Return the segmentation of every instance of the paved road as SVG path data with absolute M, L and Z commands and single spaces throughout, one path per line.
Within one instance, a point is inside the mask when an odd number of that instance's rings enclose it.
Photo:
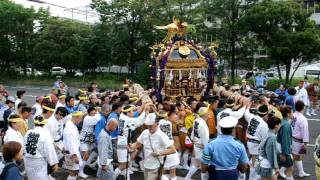
M 313 159 L 312 156 L 313 149 L 316 137 L 320 134 L 320 116 L 320 112 L 318 112 L 319 115 L 310 117 L 308 120 L 310 133 L 310 143 L 308 146 L 308 153 L 305 158 L 304 161 L 304 167 L 306 172 L 312 174 L 312 176 L 311 177 L 303 178 L 298 178 L 296 173 L 295 175 L 295 179 L 298 180 L 302 179 L 305 180 L 316 180 L 315 173 L 315 167 L 314 169 L 315 164 Z M 35 103 L 35 97 L 38 96 L 43 95 L 47 95 L 50 91 L 50 87 L 48 86 L 23 86 L 18 85 L 14 86 L 6 86 L 6 89 L 11 93 L 9 94 L 15 95 L 16 90 L 25 90 L 27 91 L 25 100 L 30 106 Z M 143 179 L 143 175 L 142 172 L 135 172 L 131 177 L 132 180 L 138 180 Z M 184 179 L 183 177 L 188 173 L 184 170 L 178 170 L 177 175 L 178 175 L 178 179 Z M 65 171 L 60 171 L 59 174 L 58 180 L 62 180 L 66 179 L 67 175 Z M 197 174 L 195 174 L 193 178 L 196 179 L 200 179 L 200 174 L 198 171 Z M 76 92 L 76 88 L 70 88 L 71 95 L 75 93 Z M 93 175 L 94 175 L 94 172 L 93 172 L 88 169 L 88 174 Z M 96 178 L 94 178 L 89 178 L 89 180 L 92 180 Z M 125 179 L 123 178 L 118 178 L 121 179 Z

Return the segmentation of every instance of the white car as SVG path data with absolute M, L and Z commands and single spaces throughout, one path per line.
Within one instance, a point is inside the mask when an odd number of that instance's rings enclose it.
M 29 76 L 33 75 L 36 76 L 42 76 L 43 74 L 44 73 L 35 69 L 34 69 L 32 73 L 32 68 L 26 68 L 26 75 Z M 21 76 L 22 75 L 24 75 L 24 71 L 22 68 L 20 71 Z
M 66 74 L 66 69 L 62 67 L 52 67 L 51 71 L 51 75 L 61 75 L 65 76 Z
M 75 71 L 75 72 L 74 76 L 77 77 L 82 77 L 83 75 L 84 74 L 80 71 L 79 70 Z

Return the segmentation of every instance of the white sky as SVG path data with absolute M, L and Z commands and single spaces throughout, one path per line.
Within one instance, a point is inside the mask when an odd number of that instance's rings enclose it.
M 36 9 L 42 7 L 46 8 L 49 7 L 51 15 L 53 16 L 69 18 L 87 22 L 97 22 L 99 19 L 97 12 L 93 12 L 89 9 L 86 9 L 92 13 L 88 13 L 86 16 L 85 14 L 85 10 L 86 10 L 84 7 L 90 5 L 91 1 L 92 0 L 41 0 L 44 2 L 61 6 L 68 8 L 78 8 L 82 7 L 81 10 L 83 10 L 82 14 L 74 10 L 73 15 L 72 15 L 71 11 L 64 8 L 54 6 L 46 4 L 38 3 L 25 0 L 10 0 L 18 4 L 22 4 L 25 7 L 29 7 L 33 6 Z

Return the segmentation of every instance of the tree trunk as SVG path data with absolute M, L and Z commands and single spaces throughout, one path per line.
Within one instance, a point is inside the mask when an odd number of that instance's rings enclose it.
M 291 59 L 289 64 L 288 61 L 285 65 L 286 74 L 285 79 L 285 84 L 289 84 L 290 71 L 291 65 Z
M 235 51 L 235 42 L 236 41 L 232 40 L 231 45 L 232 46 L 231 49 L 231 81 L 233 85 L 235 82 L 235 70 L 236 66 Z
M 301 59 L 298 64 L 297 66 L 294 70 L 291 76 L 289 83 L 291 83 L 295 73 L 302 63 L 304 61 Z
M 281 72 L 280 65 L 278 62 L 279 61 L 275 61 L 277 62 L 277 69 L 280 81 L 283 81 Z
M 237 36 L 235 27 L 236 21 L 238 14 L 238 10 L 234 8 L 233 8 L 232 13 L 232 20 L 231 25 L 232 23 L 231 36 L 231 76 L 232 84 L 236 83 L 235 82 L 235 77 L 236 61 L 236 36 Z M 233 1 L 232 3 L 233 7 L 235 6 L 235 2 Z

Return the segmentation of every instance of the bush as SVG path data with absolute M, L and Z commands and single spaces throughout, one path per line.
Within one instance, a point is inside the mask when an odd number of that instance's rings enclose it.
M 139 66 L 136 74 L 134 75 L 133 80 L 134 82 L 138 83 L 144 87 L 148 87 L 146 86 L 150 85 L 151 68 L 149 67 L 150 63 L 151 62 L 146 62 L 140 65 Z M 133 78 L 128 78 L 131 79 Z
M 87 87 L 89 86 L 91 82 L 95 81 L 98 85 L 100 88 L 113 89 L 119 89 L 121 88 L 125 78 L 124 76 L 119 76 L 112 74 L 101 74 L 96 76 L 92 75 L 86 75 L 82 77 L 64 76 L 61 77 L 62 81 L 64 81 L 68 86 L 77 87 Z M 37 77 L 33 76 L 29 76 L 17 75 L 0 74 L 0 82 L 6 84 L 12 84 L 31 85 L 35 85 L 52 86 L 55 81 L 57 80 L 56 76 L 41 76 Z

